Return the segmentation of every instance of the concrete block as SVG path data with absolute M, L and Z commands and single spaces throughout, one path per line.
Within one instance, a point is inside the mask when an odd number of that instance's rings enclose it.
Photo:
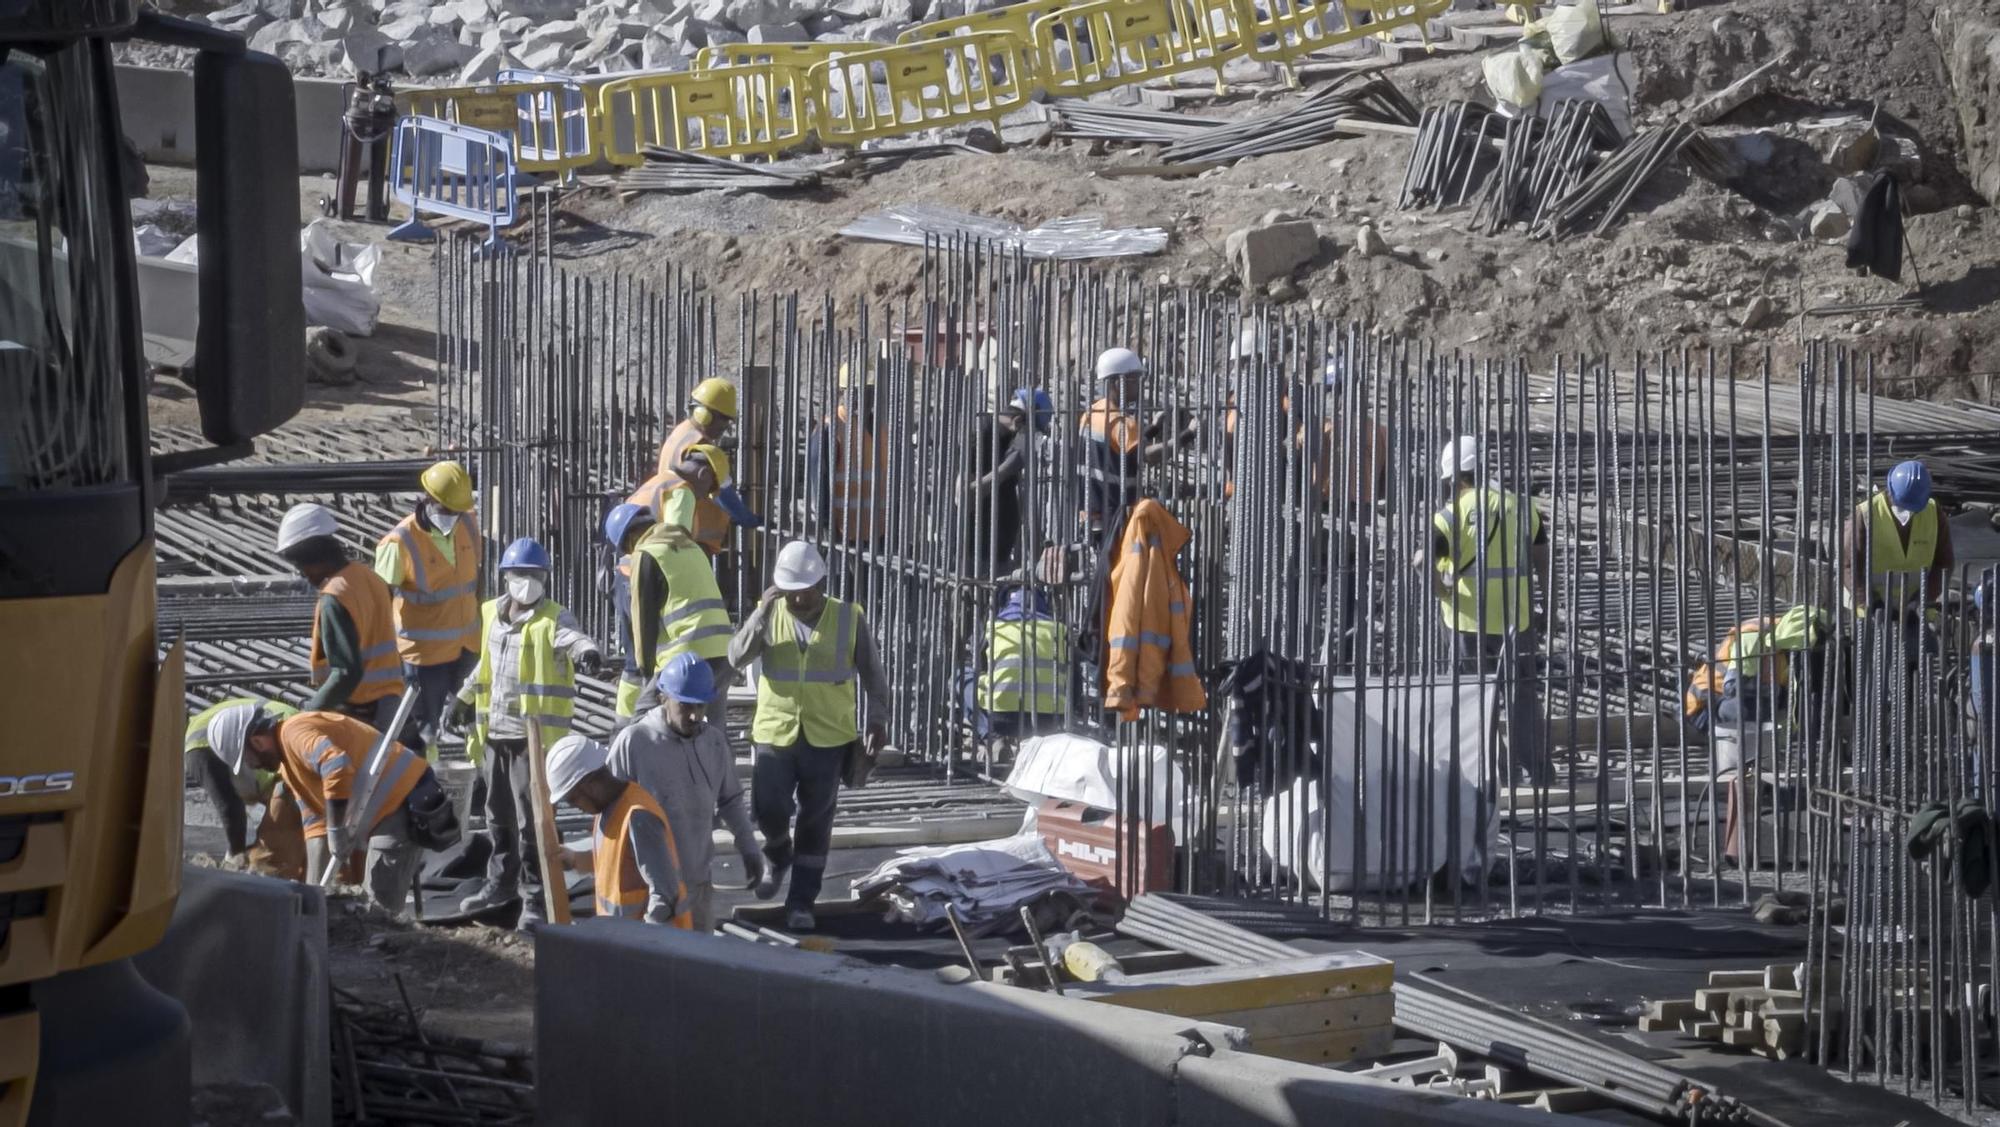
M 1462 1125 L 1466 1127 L 1523 1127 L 1550 1122 L 1546 1114 L 1487 1101 L 1471 1100 L 1355 1077 L 1313 1066 L 1237 1052 L 1219 1052 L 1211 1057 L 1188 1057 L 1178 1070 L 1176 1127 L 1294 1127 L 1299 1124 L 1350 1123 L 1379 1127 L 1429 1127 L 1433 1125 Z
M 192 165 L 196 147 L 192 71 L 120 64 L 114 69 L 123 129 L 147 160 L 163 164 Z M 294 90 L 300 170 L 304 174 L 336 171 L 341 147 L 342 79 L 294 78 Z
M 1316 256 L 1319 249 L 1319 238 L 1316 228 L 1310 221 L 1291 219 L 1244 228 L 1227 236 L 1226 248 L 1244 286 L 1256 287 L 1287 276 Z
M 822 1127 L 868 1127 L 913 1118 L 971 1127 L 1087 1121 L 1103 1127 L 1152 1127 L 1173 1121 L 1173 1072 L 1217 1030 L 1186 1019 L 1117 1009 L 1008 987 L 943 985 L 930 974 L 869 966 L 837 957 L 619 921 L 593 921 L 536 931 L 536 1031 L 539 1121 L 552 1127 L 650 1121 L 664 1108 L 678 1108 L 711 1127 L 797 1122 Z
M 321 1127 L 331 1122 L 327 949 L 325 899 L 321 890 L 274 879 L 185 866 L 182 890 L 170 925 L 161 943 L 133 960 L 141 975 L 156 988 L 182 1002 L 192 1023 L 194 1084 L 264 1084 L 278 1091 L 301 1127 Z

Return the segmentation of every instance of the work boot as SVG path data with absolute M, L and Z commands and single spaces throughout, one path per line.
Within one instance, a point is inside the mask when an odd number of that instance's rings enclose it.
M 809 908 L 801 907 L 788 908 L 785 918 L 787 929 L 793 932 L 809 932 L 814 930 L 816 925 L 814 914 Z
M 460 901 L 460 911 L 465 914 L 477 914 L 508 905 L 519 899 L 517 892 L 488 885 Z
M 755 887 L 755 897 L 762 902 L 774 899 L 783 888 L 790 864 L 773 864 L 767 863 L 766 870 Z
M 486 871 L 492 848 L 491 838 L 483 833 L 470 834 L 459 855 L 433 875 L 439 879 L 452 880 L 463 880 L 481 875 Z

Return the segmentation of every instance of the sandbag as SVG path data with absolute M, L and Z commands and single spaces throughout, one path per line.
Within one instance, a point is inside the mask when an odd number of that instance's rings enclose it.
M 315 220 L 301 231 L 301 274 L 304 309 L 308 326 L 326 326 L 351 335 L 372 336 L 381 307 L 371 279 L 380 257 L 379 247 L 339 241 L 327 220 Z

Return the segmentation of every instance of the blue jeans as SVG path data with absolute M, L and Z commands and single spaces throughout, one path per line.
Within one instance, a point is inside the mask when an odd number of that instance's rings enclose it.
M 478 656 L 474 651 L 462 650 L 454 660 L 436 665 L 418 666 L 406 663 L 402 666 L 406 692 L 416 693 L 417 701 L 406 725 L 403 742 L 413 750 L 423 751 L 434 745 L 444 716 L 456 694 L 477 664 Z M 383 724 L 394 717 L 392 713 L 382 718 Z

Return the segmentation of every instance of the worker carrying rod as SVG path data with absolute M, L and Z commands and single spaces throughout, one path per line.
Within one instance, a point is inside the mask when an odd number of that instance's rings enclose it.
M 787 928 L 807 932 L 816 925 L 812 910 L 822 885 L 841 782 L 859 786 L 886 740 L 884 721 L 890 706 L 890 689 L 861 605 L 827 596 L 827 567 L 819 552 L 809 543 L 796 541 L 784 545 L 774 567 L 773 585 L 730 643 L 729 659 L 739 669 L 762 659 L 751 738 L 756 742 L 752 784 L 753 815 L 763 835 L 767 867 L 755 891 L 759 899 L 773 899 L 795 866 L 785 903 Z M 857 682 L 866 700 L 866 738 L 861 738 L 856 707 Z
M 403 683 L 389 587 L 376 573 L 351 558 L 339 538 L 338 522 L 332 510 L 316 503 L 302 503 L 289 509 L 281 520 L 275 548 L 319 593 L 311 630 L 309 657 L 315 692 L 301 705 L 301 712 L 337 711 L 377 728 L 393 722 Z
M 567 870 L 594 873 L 596 915 L 602 917 L 692 929 L 693 921 L 676 846 L 665 811 L 642 786 L 616 778 L 607 767 L 604 745 L 573 733 L 557 741 L 547 753 L 546 768 L 551 804 L 567 802 L 593 818 L 592 850 L 586 854 L 564 848 L 562 860 Z
M 418 698 L 409 726 L 412 746 L 429 752 L 434 762 L 436 734 L 453 695 L 472 667 L 478 647 L 478 576 L 481 541 L 474 517 L 474 493 L 471 479 L 463 464 L 444 460 L 425 469 L 419 479 L 425 498 L 377 543 L 373 571 L 392 589 L 392 614 L 405 684 Z

